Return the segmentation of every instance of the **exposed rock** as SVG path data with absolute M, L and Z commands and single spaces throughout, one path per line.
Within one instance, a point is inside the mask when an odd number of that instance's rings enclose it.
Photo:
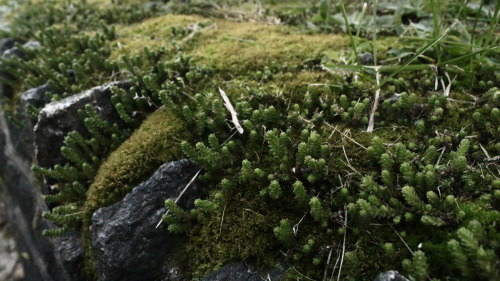
M 18 251 L 24 268 L 25 281 L 55 281 L 78 280 L 71 277 L 63 266 L 54 246 L 53 241 L 41 235 L 43 230 L 54 226 L 41 218 L 41 213 L 48 210 L 40 192 L 40 188 L 31 170 L 32 159 L 28 159 L 19 151 L 20 147 L 13 135 L 19 135 L 19 132 L 13 132 L 15 127 L 8 121 L 8 117 L 0 103 L 0 175 L 3 180 L 3 194 L 5 199 L 6 213 L 8 220 L 15 223 L 11 224 Z
M 374 281 L 409 281 L 408 279 L 403 276 L 397 271 L 391 270 L 392 271 L 387 271 L 380 274 Z
M 216 271 L 203 278 L 201 281 L 252 281 L 273 280 L 271 281 L 281 280 L 283 272 L 277 269 L 275 269 L 267 273 L 260 272 L 258 269 L 251 265 L 249 265 L 244 262 L 240 262 L 236 263 L 228 264 Z
M 1 54 L 5 51 L 14 47 L 15 43 L 15 41 L 11 38 L 1 38 L 0 41 L 0 54 Z
M 175 252 L 176 246 L 180 241 L 179 236 L 168 233 L 165 223 L 155 228 L 165 212 L 164 201 L 169 198 L 176 198 L 190 181 L 199 169 L 197 165 L 187 159 L 162 165 L 153 175 L 150 179 L 137 186 L 121 201 L 110 206 L 99 209 L 93 214 L 91 230 L 92 244 L 101 281 L 114 280 L 157 280 L 169 272 L 162 272 L 163 264 L 168 263 L 168 259 Z M 177 205 L 186 210 L 193 208 L 195 199 L 200 197 L 202 187 L 195 181 L 183 195 Z
M 374 58 L 373 54 L 369 52 L 365 52 L 358 55 L 359 58 L 362 65 L 374 65 Z
M 72 281 L 82 281 L 84 280 L 82 272 L 83 256 L 83 248 L 81 244 L 80 236 L 76 233 L 72 232 L 58 239 L 57 244 L 58 245 L 57 250 L 61 258 L 62 263 L 64 267 L 67 271 L 70 276 Z
M 17 57 L 23 59 L 25 59 L 25 55 L 22 50 L 22 49 L 15 46 L 11 48 L 4 51 L 2 55 L 3 58 L 10 58 Z M 41 44 L 37 41 L 27 41 L 23 46 L 23 48 L 28 49 L 33 49 L 40 48 Z
M 46 94 L 52 91 L 53 91 L 48 84 L 45 84 L 38 87 L 30 89 L 25 92 L 21 95 L 21 104 L 24 108 L 25 107 L 29 105 L 33 106 L 36 108 L 43 108 L 46 104 L 50 103 L 50 98 Z
M 128 82 L 114 82 L 101 86 L 99 86 L 56 102 L 49 103 L 40 112 L 38 121 L 34 129 L 35 139 L 35 153 L 38 166 L 47 168 L 52 167 L 56 164 L 62 164 L 66 161 L 59 151 L 63 145 L 64 137 L 70 132 L 74 130 L 83 133 L 84 127 L 77 113 L 79 109 L 84 108 L 86 104 L 92 105 L 98 114 L 105 120 L 113 122 L 119 120 L 119 118 L 110 100 L 111 96 L 111 87 L 115 86 L 123 88 L 128 88 Z

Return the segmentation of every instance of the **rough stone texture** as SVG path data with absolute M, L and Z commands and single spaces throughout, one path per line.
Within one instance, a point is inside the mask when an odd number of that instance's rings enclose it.
M 365 52 L 358 55 L 359 58 L 362 65 L 374 65 L 374 58 L 373 54 L 369 52 Z
M 237 263 L 227 264 L 216 271 L 203 278 L 201 281 L 256 281 L 269 280 L 276 281 L 281 279 L 283 272 L 277 269 L 275 269 L 267 273 L 261 272 L 253 266 L 249 265 L 244 262 L 239 262 Z
M 25 53 L 24 55 L 22 49 L 15 46 L 11 48 L 4 51 L 2 55 L 3 58 L 7 58 L 17 57 L 23 59 L 25 59 Z M 41 46 L 39 42 L 37 41 L 27 41 L 23 46 L 23 48 L 30 49 L 35 49 L 40 47 Z
M 168 257 L 175 252 L 176 245 L 179 241 L 179 237 L 168 233 L 165 223 L 155 228 L 165 212 L 164 201 L 169 198 L 176 198 L 190 181 L 199 169 L 197 165 L 187 160 L 182 160 L 162 165 L 150 179 L 137 186 L 121 201 L 110 206 L 99 209 L 93 214 L 91 232 L 92 244 L 101 281 L 122 280 L 135 281 L 158 280 L 170 271 L 162 266 L 168 262 Z M 182 208 L 186 210 L 193 208 L 195 199 L 200 197 L 202 191 L 200 185 L 195 181 L 184 194 L 177 204 Z
M 35 127 L 35 152 L 37 164 L 42 167 L 48 168 L 52 167 L 56 164 L 62 164 L 66 161 L 59 151 L 63 145 L 64 137 L 70 132 L 74 130 L 84 132 L 84 127 L 78 116 L 77 111 L 85 107 L 86 103 L 92 105 L 99 115 L 105 120 L 113 122 L 119 120 L 119 118 L 110 100 L 111 96 L 111 87 L 114 86 L 125 88 L 129 86 L 127 82 L 115 82 L 105 85 L 96 87 L 81 93 L 69 97 L 59 101 L 50 103 L 45 106 L 40 113 L 38 121 Z
M 3 54 L 3 52 L 9 49 L 14 47 L 15 43 L 15 41 L 11 38 L 1 38 L 0 41 L 0 54 Z
M 392 271 L 388 271 L 381 273 L 376 279 L 375 277 L 374 281 L 410 281 L 399 273 L 400 272 L 396 271 L 390 270 Z
M 6 215 L 9 221 L 16 223 L 11 224 L 18 251 L 23 256 L 22 261 L 26 281 L 40 281 L 79 280 L 70 277 L 62 264 L 54 246 L 53 241 L 41 235 L 42 230 L 53 226 L 41 218 L 41 213 L 47 211 L 47 207 L 41 196 L 37 182 L 31 170 L 32 159 L 26 159 L 24 155 L 19 152 L 19 143 L 14 141 L 12 136 L 21 134 L 13 131 L 20 130 L 8 122 L 8 114 L 4 112 L 2 102 L 0 98 L 0 164 L 0 175 L 3 180 L 3 195 L 5 199 Z

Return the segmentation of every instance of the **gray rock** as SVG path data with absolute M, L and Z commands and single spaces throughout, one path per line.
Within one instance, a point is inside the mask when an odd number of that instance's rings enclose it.
M 84 261 L 84 255 L 83 248 L 81 242 L 80 235 L 74 232 L 71 232 L 58 239 L 57 244 L 57 251 L 61 259 L 62 264 L 70 276 L 72 281 L 81 281 L 85 280 L 83 276 L 82 265 Z
M 263 273 L 259 271 L 255 266 L 249 265 L 244 262 L 240 262 L 236 263 L 228 264 L 216 271 L 203 278 L 201 281 L 255 281 L 270 280 L 274 281 L 281 280 L 283 272 L 277 269 L 275 269 L 267 273 Z
M 99 86 L 56 102 L 49 103 L 42 109 L 39 115 L 38 121 L 34 128 L 35 152 L 37 163 L 40 167 L 50 168 L 57 164 L 64 164 L 66 161 L 59 151 L 63 145 L 64 137 L 70 132 L 74 130 L 83 133 L 84 127 L 77 113 L 79 109 L 83 108 L 88 104 L 92 105 L 99 115 L 104 119 L 111 122 L 119 121 L 119 117 L 110 101 L 111 95 L 110 87 L 115 86 L 123 88 L 128 88 L 128 82 L 114 82 L 101 86 Z
M 40 192 L 40 188 L 31 170 L 32 159 L 26 159 L 19 150 L 21 148 L 13 136 L 20 133 L 13 132 L 15 127 L 7 120 L 12 120 L 3 109 L 2 100 L 0 101 L 0 174 L 6 213 L 8 220 L 12 222 L 11 226 L 13 231 L 17 249 L 20 254 L 26 281 L 60 281 L 78 280 L 71 277 L 64 267 L 58 254 L 55 250 L 54 242 L 41 234 L 44 229 L 54 227 L 49 223 L 41 218 L 41 213 L 48 210 Z
M 169 234 L 164 223 L 157 228 L 156 227 L 162 216 L 165 212 L 164 201 L 169 198 L 176 198 L 200 168 L 188 160 L 182 160 L 162 165 L 153 175 L 150 179 L 137 186 L 120 201 L 110 206 L 99 209 L 93 214 L 91 230 L 92 244 L 101 281 L 122 280 L 135 281 L 159 280 L 163 276 L 167 276 L 169 269 L 163 267 L 168 262 L 180 241 L 180 236 Z M 189 188 L 178 203 L 180 207 L 186 210 L 193 208 L 195 199 L 200 197 L 201 187 L 196 180 Z
M 362 65 L 374 65 L 374 58 L 373 54 L 369 52 L 365 52 L 358 55 L 359 58 Z
M 11 38 L 1 38 L 0 41 L 0 55 L 5 51 L 9 49 L 14 47 L 15 43 L 15 41 Z
M 381 273 L 376 279 L 375 277 L 374 281 L 410 281 L 399 273 L 398 271 L 390 270 L 392 271 L 388 271 Z
M 8 49 L 3 52 L 2 57 L 7 59 L 11 58 L 16 57 L 23 59 L 25 59 L 25 55 L 23 52 L 22 48 L 19 48 L 15 46 L 9 49 Z M 41 47 L 41 44 L 37 41 L 27 41 L 23 46 L 23 48 L 28 49 L 36 49 Z
M 36 108 L 43 108 L 46 104 L 50 103 L 50 98 L 46 94 L 53 91 L 48 84 L 45 84 L 38 87 L 30 89 L 25 92 L 21 95 L 21 104 L 24 108 L 29 105 L 33 106 Z

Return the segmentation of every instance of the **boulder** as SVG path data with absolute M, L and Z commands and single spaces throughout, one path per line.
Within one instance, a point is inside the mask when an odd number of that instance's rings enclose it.
M 191 180 L 200 168 L 188 159 L 164 164 L 154 173 L 152 177 L 137 186 L 120 201 L 112 205 L 98 209 L 93 215 L 91 228 L 92 246 L 95 256 L 99 276 L 101 281 L 121 280 L 135 281 L 159 280 L 163 276 L 172 275 L 171 269 L 163 266 L 168 263 L 181 240 L 180 236 L 168 233 L 166 224 L 157 225 L 165 211 L 164 201 L 169 198 L 176 199 L 184 188 Z M 179 200 L 178 205 L 186 211 L 194 207 L 194 200 L 201 196 L 202 186 L 196 180 Z
M 244 262 L 238 262 L 225 265 L 216 271 L 201 279 L 201 281 L 255 281 L 270 280 L 274 281 L 281 280 L 283 273 L 281 270 L 275 269 L 271 271 L 267 272 L 262 272 L 255 267 Z
M 398 271 L 397 271 L 392 270 L 381 273 L 376 279 L 375 277 L 374 281 L 409 281 L 408 279 L 401 275 Z
M 96 87 L 86 91 L 46 105 L 41 111 L 39 115 L 38 121 L 34 128 L 35 150 L 35 154 L 38 165 L 45 168 L 50 168 L 57 164 L 63 164 L 67 162 L 61 154 L 60 150 L 63 145 L 64 137 L 70 132 L 75 130 L 81 133 L 84 133 L 84 127 L 77 113 L 79 109 L 83 109 L 88 104 L 92 105 L 99 115 L 105 120 L 112 122 L 116 122 L 120 120 L 110 100 L 112 94 L 110 89 L 114 86 L 124 88 L 128 87 L 128 82 L 115 82 Z

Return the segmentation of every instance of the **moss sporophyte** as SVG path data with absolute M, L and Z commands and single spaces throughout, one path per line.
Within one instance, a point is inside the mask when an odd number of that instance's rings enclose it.
M 21 2 L 7 35 L 21 42 L 35 39 L 42 43 L 39 49 L 25 50 L 26 60 L 2 58 L 0 66 L 12 75 L 1 79 L 16 91 L 7 104 L 13 114 L 23 90 L 46 83 L 52 87 L 54 101 L 108 81 L 126 80 L 130 87 L 113 89 L 111 102 L 119 120 L 113 124 L 102 120 L 90 105 L 80 111 L 84 132 L 67 134 L 62 152 L 68 164 L 34 170 L 56 181 L 59 192 L 46 197 L 55 207 L 43 216 L 61 227 L 47 231 L 47 235 L 60 235 L 69 230 L 79 230 L 84 240 L 88 280 L 96 279 L 88 229 L 93 211 L 121 200 L 135 185 L 148 178 L 163 163 L 188 157 L 203 168 L 198 177 L 205 189 L 207 197 L 196 201 L 194 210 L 186 212 L 167 200 L 164 220 L 170 230 L 183 236 L 182 251 L 190 253 L 189 258 L 176 257 L 187 277 L 196 280 L 224 264 L 239 260 L 252 260 L 264 269 L 278 267 L 285 271 L 284 280 L 371 280 L 380 272 L 393 268 L 414 280 L 498 280 L 498 230 L 500 190 L 498 155 L 500 151 L 500 99 L 498 63 L 498 13 L 500 5 L 486 1 L 480 4 L 449 1 L 440 6 L 432 1 L 417 1 L 403 5 L 376 0 L 363 6 L 356 0 L 345 7 L 336 1 L 259 1 L 171 1 L 154 6 L 137 1 L 54 1 Z M 360 54 L 371 53 L 377 66 L 360 65 Z M 30 109 L 35 116 L 40 108 Z

